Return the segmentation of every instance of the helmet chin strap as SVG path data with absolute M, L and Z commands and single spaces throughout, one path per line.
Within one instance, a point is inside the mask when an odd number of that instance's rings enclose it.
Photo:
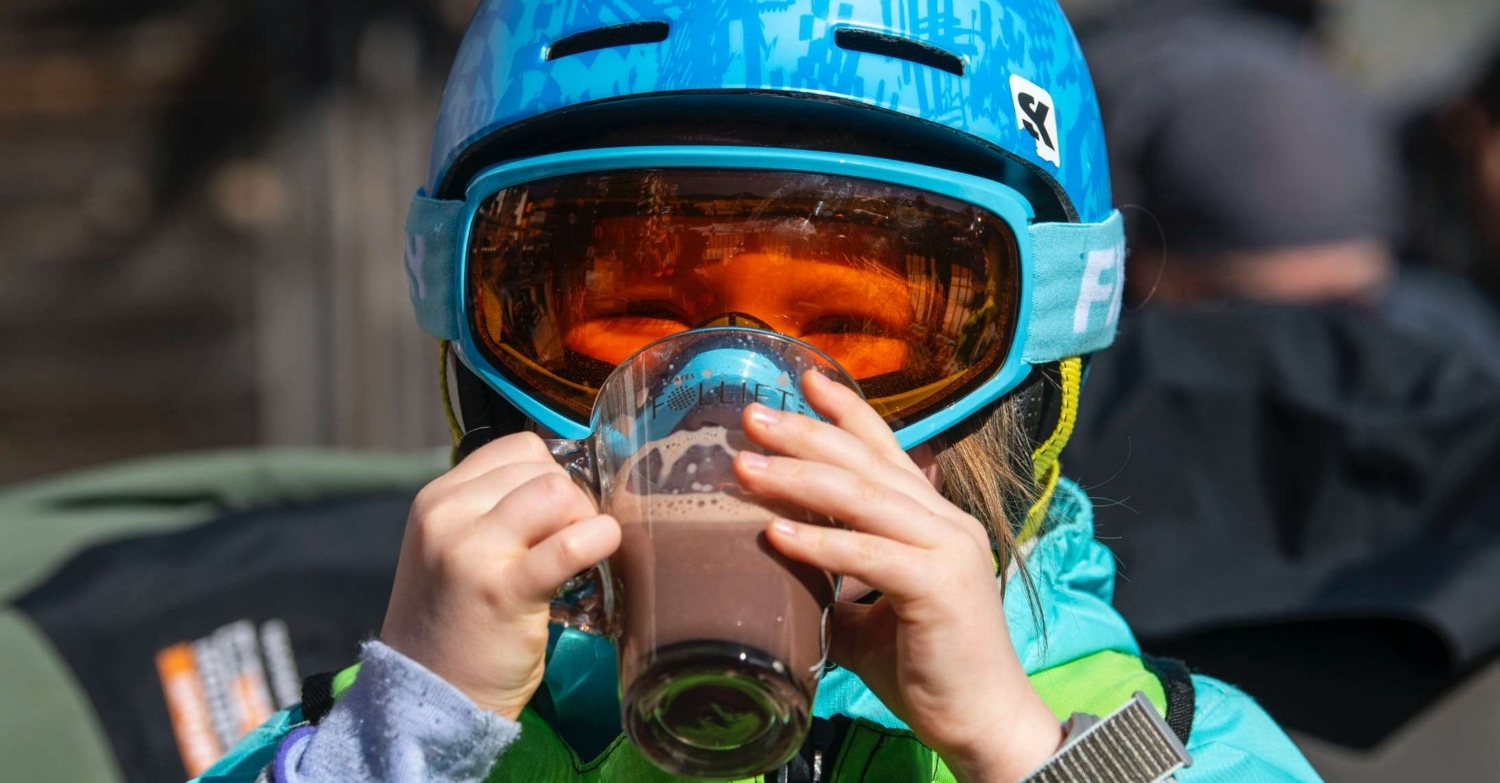
M 1060 474 L 1059 456 L 1071 435 L 1076 419 L 1082 380 L 1082 357 L 1072 357 L 1058 362 L 1061 391 L 1061 407 L 1055 429 L 1032 454 L 1034 478 L 1041 490 L 1036 501 L 1027 512 L 1026 519 L 1016 538 L 1018 544 L 1023 544 L 1037 535 L 1044 523 Z

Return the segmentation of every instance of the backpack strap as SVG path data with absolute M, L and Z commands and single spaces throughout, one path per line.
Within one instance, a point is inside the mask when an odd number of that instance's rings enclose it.
M 1142 654 L 1142 663 L 1160 680 L 1166 699 L 1166 711 L 1164 717 L 1168 725 L 1183 744 L 1187 744 L 1191 733 L 1195 707 L 1195 690 L 1188 667 L 1178 659 L 1158 657 Z
M 330 712 L 337 700 L 356 679 L 360 666 L 356 664 L 338 672 L 326 672 L 314 674 L 304 679 L 302 687 L 302 714 L 308 724 L 317 725 Z
M 301 691 L 301 703 L 305 720 L 312 725 L 318 725 L 336 703 L 331 691 L 334 672 L 323 672 L 311 675 L 304 679 Z

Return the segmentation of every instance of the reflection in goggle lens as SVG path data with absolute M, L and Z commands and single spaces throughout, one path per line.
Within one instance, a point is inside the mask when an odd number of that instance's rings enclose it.
M 974 205 L 914 189 L 845 177 L 789 172 L 688 169 L 640 169 L 558 177 L 502 189 L 482 204 L 472 226 L 468 270 L 471 329 L 496 368 L 578 421 L 586 421 L 596 388 L 616 365 L 653 340 L 704 325 L 752 325 L 796 337 L 826 352 L 858 380 L 873 406 L 895 426 L 906 425 L 992 376 L 1002 365 L 1014 331 L 1018 266 L 1015 237 L 1003 219 Z

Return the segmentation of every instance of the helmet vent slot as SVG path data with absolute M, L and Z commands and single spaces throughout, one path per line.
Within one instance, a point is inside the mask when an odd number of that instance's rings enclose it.
M 966 66 L 960 57 L 933 45 L 916 40 L 858 28 L 838 28 L 833 35 L 836 46 L 846 50 L 890 57 L 934 68 L 959 76 L 964 76 Z
M 565 57 L 608 48 L 641 44 L 660 43 L 667 38 L 670 28 L 669 23 L 654 21 L 650 22 L 636 22 L 594 29 L 567 36 L 553 43 L 547 50 L 545 60 L 550 61 Z

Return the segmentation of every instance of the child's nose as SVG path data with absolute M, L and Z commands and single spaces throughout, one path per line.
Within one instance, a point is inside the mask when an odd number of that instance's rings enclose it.
M 748 313 L 736 311 L 729 311 L 717 315 L 705 321 L 694 325 L 694 328 L 717 327 L 730 326 L 762 329 L 770 331 L 776 331 L 765 321 Z

